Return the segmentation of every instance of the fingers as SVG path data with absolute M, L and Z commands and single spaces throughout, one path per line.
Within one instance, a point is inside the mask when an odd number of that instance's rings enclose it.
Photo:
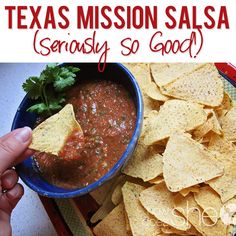
M 13 166 L 14 166 L 25 160 L 27 158 L 31 156 L 35 153 L 35 151 L 28 149 L 26 151 L 17 158 L 18 159 L 14 161 L 12 165 Z
M 16 184 L 18 180 L 18 176 L 15 170 L 11 169 L 12 170 L 8 170 L 4 172 L 1 178 L 2 185 L 2 189 L 4 190 L 8 190 L 13 188 Z
M 22 185 L 18 183 L 13 187 L 13 188 L 5 193 L 4 193 L 7 199 L 7 200 L 10 205 L 13 211 L 14 208 L 17 204 L 23 195 L 24 193 L 24 189 Z
M 6 214 L 10 215 L 12 211 L 15 207 L 23 195 L 24 194 L 24 190 L 22 185 L 18 183 L 14 186 L 14 187 L 6 192 L 2 193 L 0 196 L 0 209 L 6 213 Z
M 17 162 L 19 157 L 26 151 L 30 143 L 31 143 L 32 133 L 31 129 L 29 127 L 25 127 L 16 130 L 0 138 L 0 173 L 2 173 L 11 166 L 12 166 L 13 163 Z

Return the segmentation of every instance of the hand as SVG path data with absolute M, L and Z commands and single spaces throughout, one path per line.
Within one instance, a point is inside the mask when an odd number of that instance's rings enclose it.
M 28 156 L 32 155 L 32 151 L 27 148 L 31 142 L 32 132 L 30 128 L 26 127 L 24 128 L 18 129 L 0 138 L 0 236 L 7 236 L 11 235 L 10 217 L 12 211 L 22 196 L 24 191 L 22 186 L 18 183 L 18 176 L 14 169 L 12 169 L 13 166 L 22 161 Z

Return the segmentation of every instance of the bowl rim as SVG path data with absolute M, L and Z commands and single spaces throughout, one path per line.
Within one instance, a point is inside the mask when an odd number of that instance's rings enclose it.
M 92 183 L 87 186 L 70 190 L 68 188 L 68 192 L 53 192 L 45 190 L 42 190 L 30 181 L 30 178 L 25 176 L 18 168 L 23 163 L 21 163 L 16 166 L 16 170 L 18 173 L 22 181 L 30 188 L 36 192 L 40 195 L 53 198 L 70 198 L 84 195 L 94 190 L 99 187 L 103 184 L 111 179 L 125 163 L 127 158 L 128 158 L 130 153 L 134 150 L 141 132 L 143 119 L 143 109 L 144 111 L 143 100 L 141 90 L 134 76 L 123 64 L 119 63 L 107 63 L 112 64 L 119 68 L 128 75 L 130 81 L 133 87 L 136 98 L 136 112 L 137 114 L 135 128 L 133 134 L 127 147 L 125 151 L 113 167 L 104 175 L 96 181 Z M 12 130 L 16 129 L 16 124 L 21 112 L 20 109 L 25 103 L 28 99 L 27 93 L 20 104 L 14 117 L 11 129 Z M 59 65 L 63 65 L 68 63 L 63 63 Z M 49 184 L 53 186 L 50 182 Z M 60 188 L 63 189 L 65 188 Z

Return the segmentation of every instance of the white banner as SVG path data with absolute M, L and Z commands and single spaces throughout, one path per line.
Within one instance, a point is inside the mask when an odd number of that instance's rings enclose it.
M 115 1 L 103 0 L 66 1 L 59 0 L 43 1 L 35 0 L 30 2 L 25 0 L 17 1 L 0 1 L 0 62 L 118 62 L 211 62 L 236 61 L 236 16 L 235 12 L 236 4 L 235 0 L 215 1 L 211 0 L 197 1 L 167 0 L 163 1 L 143 0 L 130 1 L 124 0 Z

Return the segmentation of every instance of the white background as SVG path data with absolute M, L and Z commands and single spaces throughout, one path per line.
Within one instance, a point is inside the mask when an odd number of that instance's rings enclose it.
M 120 30 L 113 29 L 105 30 L 99 29 L 97 33 L 97 40 L 101 43 L 108 39 L 110 50 L 108 53 L 108 61 L 117 61 L 156 62 L 176 61 L 184 62 L 188 61 L 197 62 L 213 62 L 236 61 L 235 47 L 236 37 L 236 17 L 235 10 L 236 4 L 234 0 L 216 1 L 210 0 L 198 1 L 188 0 L 184 1 L 180 0 L 171 0 L 160 1 L 146 0 L 145 5 L 158 5 L 158 22 L 159 28 L 163 33 L 163 38 L 157 40 L 163 42 L 168 39 L 174 40 L 177 39 L 182 40 L 188 37 L 192 30 L 167 30 L 163 24 L 168 20 L 165 14 L 165 8 L 169 5 L 174 5 L 178 11 L 174 15 L 178 22 L 182 4 L 189 6 L 189 17 L 192 18 L 192 6 L 197 5 L 197 20 L 198 24 L 202 24 L 207 19 L 204 15 L 204 8 L 208 5 L 213 5 L 216 11 L 213 15 L 215 19 L 218 19 L 219 10 L 219 6 L 226 5 L 227 7 L 230 26 L 230 30 L 221 29 L 221 30 L 216 29 L 210 30 L 203 29 L 204 41 L 203 49 L 195 59 L 190 58 L 188 54 L 167 55 L 163 56 L 159 53 L 151 53 L 148 46 L 151 36 L 157 31 L 152 29 L 146 30 L 128 30 L 124 29 Z M 5 62 L 9 61 L 14 62 L 43 62 L 47 61 L 54 62 L 72 61 L 76 62 L 87 61 L 93 61 L 97 62 L 100 56 L 95 54 L 89 55 L 84 55 L 80 53 L 72 54 L 63 51 L 62 53 L 53 53 L 47 57 L 36 54 L 33 50 L 33 39 L 36 29 L 20 30 L 15 29 L 11 30 L 7 29 L 7 12 L 3 10 L 5 5 L 29 5 L 33 3 L 25 0 L 19 1 L 12 0 L 6 1 L 0 3 L 0 61 Z M 97 0 L 75 1 L 70 0 L 65 3 L 70 9 L 68 16 L 70 20 L 70 28 L 63 30 L 41 30 L 39 35 L 45 37 L 51 37 L 52 39 L 69 40 L 75 39 L 81 42 L 86 38 L 92 35 L 93 30 L 81 30 L 76 28 L 76 5 L 97 5 L 101 6 L 106 4 L 115 8 L 115 3 L 108 0 L 100 0 L 99 4 Z M 140 48 L 137 54 L 129 57 L 125 57 L 121 55 L 121 50 L 120 41 L 126 37 L 140 40 Z M 129 4 L 144 6 L 144 2 L 140 0 L 129 2 L 125 0 L 121 0 L 116 3 L 124 6 Z M 45 4 L 39 0 L 35 0 L 33 5 L 42 5 L 43 9 L 39 16 L 42 24 L 45 18 Z M 51 0 L 49 4 L 55 6 L 55 11 L 58 6 L 65 4 L 63 0 Z M 24 22 L 30 24 L 32 17 L 29 11 Z M 13 21 L 14 28 L 16 27 L 16 14 L 14 14 Z

